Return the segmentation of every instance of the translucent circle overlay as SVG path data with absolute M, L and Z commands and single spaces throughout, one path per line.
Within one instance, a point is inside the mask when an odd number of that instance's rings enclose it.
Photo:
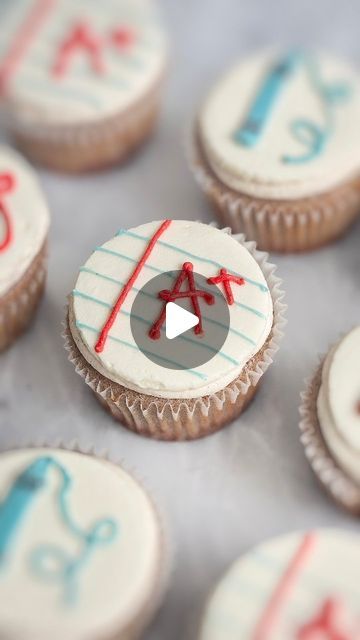
M 228 335 L 230 324 L 230 316 L 228 304 L 223 294 L 217 286 L 209 284 L 206 278 L 200 274 L 193 272 L 195 290 L 202 294 L 194 296 L 189 295 L 190 287 L 186 278 L 177 293 L 171 295 L 182 273 L 181 271 L 169 271 L 154 277 L 144 285 L 137 294 L 132 306 L 130 321 L 133 337 L 140 351 L 151 361 L 163 367 L 174 370 L 184 370 L 197 368 L 205 364 L 215 356 L 221 350 Z M 165 309 L 168 301 L 173 302 L 189 312 L 197 315 L 194 303 L 199 305 L 202 322 L 202 333 L 197 326 L 170 340 L 166 336 Z M 184 297 L 176 297 L 179 292 Z

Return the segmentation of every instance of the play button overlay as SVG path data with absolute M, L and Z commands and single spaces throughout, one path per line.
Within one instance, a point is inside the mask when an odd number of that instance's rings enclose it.
M 199 317 L 184 309 L 178 305 L 172 302 L 166 303 L 166 338 L 171 340 L 186 332 L 199 324 Z
M 140 351 L 151 361 L 160 366 L 173 370 L 195 369 L 205 364 L 217 355 L 222 348 L 228 335 L 230 324 L 229 306 L 221 290 L 217 285 L 209 284 L 207 277 L 195 272 L 185 262 L 183 270 L 165 272 L 155 276 L 137 291 L 130 313 L 130 325 L 134 340 Z

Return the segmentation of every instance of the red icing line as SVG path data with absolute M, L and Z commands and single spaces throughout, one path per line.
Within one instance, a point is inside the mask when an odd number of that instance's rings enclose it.
M 95 350 L 98 354 L 102 352 L 105 346 L 108 335 L 125 300 L 127 296 L 151 254 L 158 240 L 170 225 L 172 221 L 170 220 L 165 220 L 153 236 L 150 241 L 143 255 L 126 284 L 125 284 L 117 301 L 111 312 L 109 317 L 101 332 L 95 347 Z
M 208 281 L 209 284 L 223 284 L 228 304 L 231 305 L 234 303 L 234 298 L 230 282 L 233 283 L 240 285 L 240 286 L 245 284 L 244 278 L 229 274 L 225 268 L 221 268 L 219 276 L 209 278 Z
M 55 7 L 57 0 L 37 0 L 29 14 L 26 20 L 21 27 L 18 33 L 14 38 L 11 46 L 0 68 L 0 93 L 5 94 L 8 88 L 10 82 L 36 35 L 51 10 Z
M 182 271 L 176 281 L 173 290 L 164 290 L 159 293 L 159 297 L 167 303 L 172 302 L 178 299 L 190 298 L 193 307 L 194 313 L 198 318 L 199 322 L 194 328 L 194 332 L 198 335 L 203 333 L 202 316 L 198 298 L 202 298 L 210 305 L 214 304 L 215 300 L 214 296 L 203 290 L 196 289 L 193 271 L 193 266 L 191 262 L 184 262 Z M 160 337 L 161 328 L 166 320 L 166 304 L 165 304 L 158 319 L 149 331 L 149 337 L 154 340 L 159 339 Z M 184 292 L 180 292 L 180 288 L 187 278 L 190 290 Z
M 13 191 L 15 187 L 15 178 L 12 173 L 0 174 L 0 217 L 2 216 L 5 222 L 5 234 L 4 238 L 2 242 L 0 240 L 0 253 L 5 251 L 11 243 L 13 238 L 13 233 L 10 213 L 8 208 L 4 201 L 3 196 Z
M 74 26 L 69 36 L 64 41 L 60 47 L 56 61 L 52 71 L 55 76 L 60 77 L 64 75 L 67 71 L 70 63 L 70 59 L 77 50 L 84 50 L 89 54 L 93 71 L 99 74 L 104 74 L 105 70 L 102 58 L 102 50 L 103 42 L 92 30 L 89 24 L 85 22 L 81 22 Z
M 310 533 L 305 535 L 300 545 L 286 570 L 275 589 L 257 625 L 253 635 L 252 640 L 267 640 L 272 631 L 277 618 L 284 603 L 295 583 L 298 577 L 299 573 L 302 569 L 315 545 L 316 537 L 314 533 Z
M 336 599 L 328 598 L 323 604 L 319 615 L 315 617 L 315 619 L 301 628 L 296 636 L 296 640 L 316 640 L 319 638 L 323 638 L 329 640 L 353 640 L 347 633 L 340 632 L 337 622 L 341 617 L 342 609 L 342 603 Z

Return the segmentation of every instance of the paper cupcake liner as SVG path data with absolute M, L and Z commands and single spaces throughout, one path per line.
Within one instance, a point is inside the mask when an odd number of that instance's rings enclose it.
M 121 459 L 116 458 L 108 449 L 100 450 L 93 445 L 82 446 L 76 438 L 69 442 L 65 442 L 60 438 L 53 441 L 45 439 L 30 440 L 1 448 L 0 454 L 22 449 L 58 449 L 74 452 L 106 461 L 122 468 L 143 490 L 151 504 L 157 520 L 160 532 L 160 549 L 161 553 L 156 584 L 149 600 L 144 604 L 141 614 L 121 631 L 117 631 L 114 635 L 103 637 L 100 640 L 139 640 L 142 635 L 155 617 L 161 607 L 169 588 L 174 566 L 174 559 L 175 553 L 172 547 L 166 519 L 151 495 L 145 487 L 145 481 L 139 477 L 136 471 L 128 469 Z
M 221 222 L 231 227 L 233 231 L 244 233 L 248 238 L 256 241 L 259 249 L 283 253 L 290 253 L 310 251 L 330 243 L 342 235 L 360 214 L 360 178 L 354 179 L 322 195 L 294 200 L 269 200 L 254 198 L 238 192 L 228 187 L 217 177 L 208 164 L 195 126 L 188 137 L 187 152 L 189 163 L 195 178 L 202 190 L 215 208 Z
M 104 407 L 120 422 L 129 429 L 141 435 L 164 440 L 188 440 L 200 438 L 217 431 L 242 413 L 254 396 L 263 375 L 272 363 L 282 337 L 285 323 L 285 311 L 286 307 L 282 301 L 284 296 L 281 286 L 281 281 L 275 274 L 276 267 L 267 262 L 268 255 L 257 251 L 255 242 L 247 242 L 242 234 L 235 237 L 251 254 L 259 265 L 266 278 L 271 294 L 274 310 L 274 322 L 269 337 L 257 354 L 250 359 L 238 377 L 222 390 L 214 394 L 192 399 L 174 399 L 162 398 L 135 392 L 111 381 L 96 371 L 81 354 L 72 336 L 68 322 L 64 332 L 65 346 L 68 352 L 68 357 L 75 367 L 76 372 L 82 377 Z
M 343 507 L 355 515 L 360 516 L 360 488 L 341 468 L 330 452 L 323 437 L 317 413 L 317 400 L 320 389 L 324 359 L 323 357 L 313 376 L 306 383 L 306 389 L 301 395 L 300 413 L 301 417 L 300 426 L 301 434 L 301 441 L 304 447 L 306 456 L 315 474 L 323 487 L 339 506 Z
M 35 162 L 55 170 L 73 173 L 93 170 L 123 161 L 150 136 L 156 124 L 159 115 L 163 81 L 156 84 L 147 95 L 127 110 L 98 122 L 73 125 L 52 125 L 45 123 L 40 126 L 32 124 L 21 123 L 10 117 L 7 123 L 8 127 L 22 151 Z
M 3 297 L 0 297 L 0 352 L 9 347 L 28 327 L 33 319 L 40 301 L 44 292 L 47 272 L 47 240 L 45 244 L 26 272 L 17 284 L 12 287 Z

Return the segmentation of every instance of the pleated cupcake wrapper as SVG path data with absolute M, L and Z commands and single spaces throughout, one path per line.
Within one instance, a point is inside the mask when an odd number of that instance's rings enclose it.
M 21 279 L 10 291 L 0 298 L 0 352 L 4 350 L 12 344 L 27 328 L 30 324 L 36 312 L 39 303 L 43 294 L 46 280 L 47 270 L 47 242 Z
M 73 364 L 77 372 L 117 419 L 131 429 L 140 434 L 168 440 L 194 439 L 215 431 L 241 413 L 253 396 L 261 378 L 272 363 L 283 335 L 286 306 L 283 302 L 284 293 L 281 288 L 281 281 L 275 274 L 276 267 L 267 261 L 268 255 L 257 250 L 254 242 L 246 241 L 242 233 L 234 236 L 250 253 L 259 265 L 267 281 L 273 302 L 274 314 L 273 327 L 266 343 L 245 366 L 241 374 L 235 380 L 222 390 L 211 395 L 190 399 L 174 399 L 160 398 L 134 392 L 109 380 L 97 372 L 85 359 L 76 346 L 69 327 L 65 328 L 64 337 L 69 359 Z
M 73 452 L 103 460 L 120 467 L 139 484 L 149 500 L 151 504 L 158 522 L 161 537 L 160 544 L 161 556 L 158 571 L 158 580 L 149 600 L 144 605 L 142 612 L 135 621 L 125 627 L 122 633 L 117 632 L 110 636 L 103 636 L 98 640 L 139 640 L 143 633 L 150 624 L 163 602 L 169 589 L 175 563 L 175 550 L 172 544 L 168 529 L 167 519 L 159 508 L 146 488 L 147 483 L 143 478 L 139 478 L 137 471 L 128 469 L 121 458 L 116 457 L 106 448 L 100 449 L 92 444 L 84 447 L 76 438 L 66 443 L 60 437 L 53 440 L 39 438 L 15 443 L 0 449 L 0 453 L 10 453 L 17 450 L 26 449 L 58 449 Z
M 222 223 L 230 226 L 234 232 L 242 232 L 248 238 L 256 241 L 259 248 L 267 251 L 290 252 L 299 252 L 312 250 L 327 244 L 340 236 L 360 214 L 360 179 L 350 181 L 328 193 L 310 198 L 283 202 L 256 198 L 239 193 L 222 183 L 209 166 L 202 150 L 196 126 L 192 125 L 186 139 L 186 153 L 190 167 L 195 178 L 204 193 L 215 206 Z
M 323 366 L 325 358 L 321 358 L 321 362 L 316 369 L 312 377 L 306 381 L 306 389 L 301 395 L 300 416 L 301 441 L 304 447 L 306 456 L 313 470 L 320 482 L 333 499 L 341 506 L 356 515 L 360 515 L 360 488 L 340 467 L 328 449 L 322 434 L 317 411 L 317 399 L 320 390 Z
M 26 154 L 43 164 L 67 171 L 81 171 L 83 163 L 89 164 L 89 168 L 95 168 L 104 164 L 119 161 L 143 142 L 150 134 L 155 125 L 160 108 L 163 78 L 148 94 L 130 108 L 110 117 L 106 117 L 102 120 L 75 125 L 52 125 L 46 122 L 40 125 L 18 121 L 10 115 L 5 120 L 8 128 Z M 60 149 L 63 157 L 57 157 Z

